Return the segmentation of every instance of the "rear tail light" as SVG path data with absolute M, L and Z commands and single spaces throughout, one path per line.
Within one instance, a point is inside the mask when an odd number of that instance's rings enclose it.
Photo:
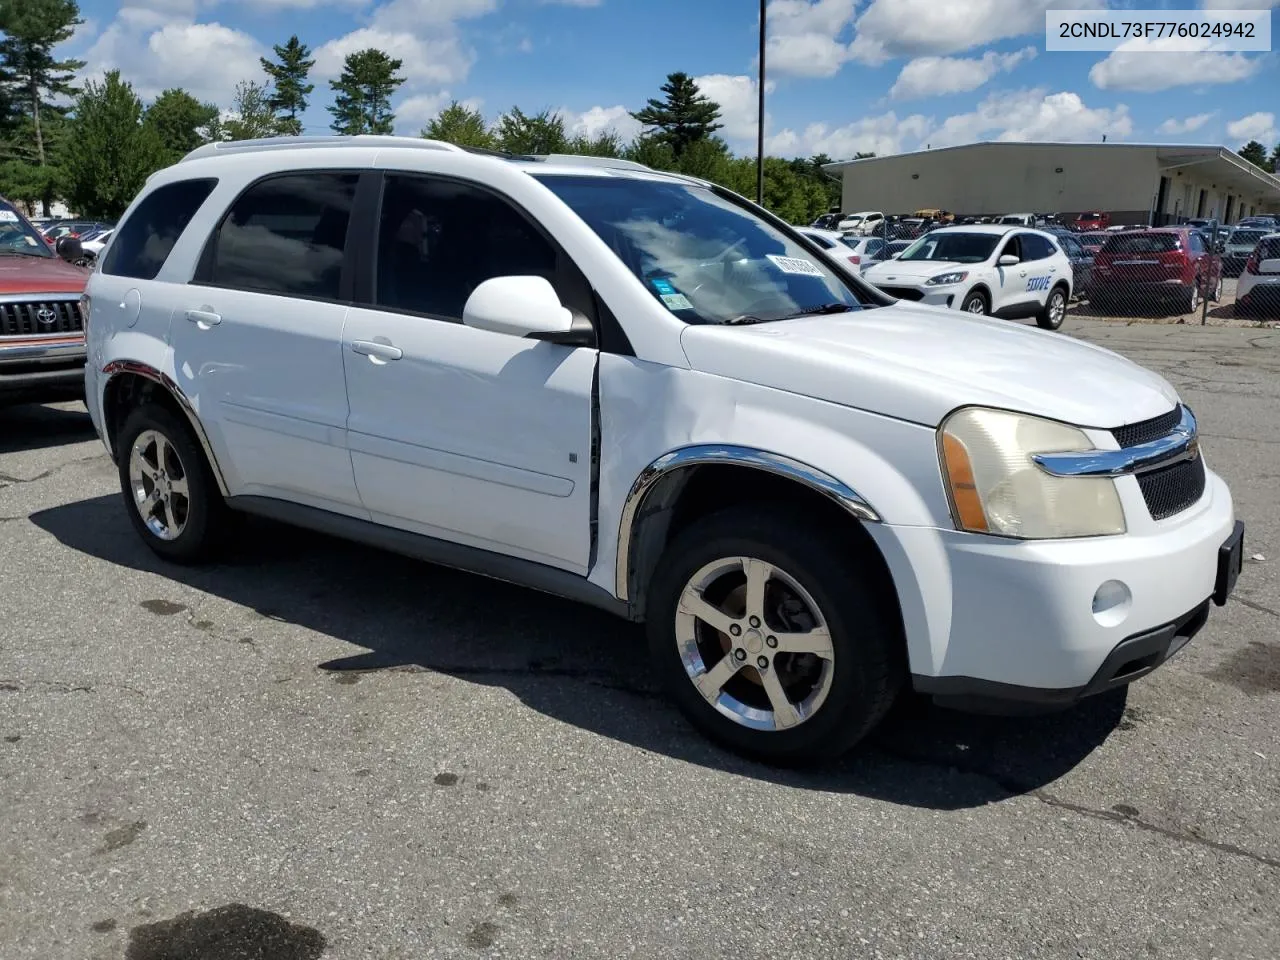
M 1260 260 L 1256 249 L 1250 256 L 1247 261 L 1244 268 L 1246 272 L 1252 275 L 1260 275 Z
M 848 257 L 850 263 L 857 265 L 860 264 L 861 257 L 857 254 L 854 254 Z

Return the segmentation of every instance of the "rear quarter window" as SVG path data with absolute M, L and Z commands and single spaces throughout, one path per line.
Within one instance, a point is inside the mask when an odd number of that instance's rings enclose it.
M 194 179 L 175 182 L 157 188 L 143 199 L 116 232 L 102 267 L 103 274 L 142 280 L 155 279 L 180 236 L 217 184 L 217 179 Z

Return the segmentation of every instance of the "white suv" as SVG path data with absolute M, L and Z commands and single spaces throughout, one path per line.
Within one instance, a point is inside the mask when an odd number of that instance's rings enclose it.
M 999 225 L 939 228 L 921 237 L 893 260 L 874 265 L 863 272 L 866 280 L 895 298 L 1008 319 L 1034 318 L 1039 326 L 1053 331 L 1061 328 L 1074 285 L 1072 264 L 1052 235 L 1039 231 Z
M 1200 458 L 1195 419 L 1165 380 L 1105 350 L 1074 340 L 895 302 L 824 262 L 819 250 L 777 217 L 714 185 L 613 160 L 482 156 L 428 140 L 353 138 L 216 144 L 155 175 L 129 209 L 88 287 L 88 405 L 99 434 L 118 465 L 126 508 L 139 534 L 159 556 L 186 563 L 211 556 L 233 510 L 273 517 L 597 605 L 646 624 L 654 665 L 672 695 L 699 728 L 734 748 L 771 761 L 832 757 L 857 742 L 907 688 L 962 704 L 977 699 L 1061 705 L 1133 680 L 1159 665 L 1205 623 L 1211 599 L 1224 604 L 1239 572 L 1243 535 L 1227 487 Z

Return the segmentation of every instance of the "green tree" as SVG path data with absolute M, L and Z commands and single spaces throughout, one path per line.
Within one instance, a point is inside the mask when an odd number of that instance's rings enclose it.
M 277 128 L 280 133 L 294 136 L 302 134 L 302 124 L 298 115 L 306 111 L 309 102 L 307 97 L 314 91 L 314 84 L 307 82 L 310 71 L 316 61 L 310 58 L 311 50 L 294 35 L 283 45 L 274 45 L 273 50 L 278 62 L 260 58 L 261 65 L 271 80 L 273 89 L 268 102 L 278 119 Z
M 62 161 L 65 173 L 66 201 L 83 216 L 112 219 L 120 216 L 151 174 L 165 164 L 168 152 L 153 125 L 145 123 L 143 105 L 130 84 L 121 80 L 119 71 L 109 71 L 101 83 L 89 82 L 74 104 L 74 118 L 70 124 Z
M 1266 168 L 1268 159 L 1266 149 L 1263 144 L 1256 140 L 1250 140 L 1246 145 L 1239 150 L 1239 156 L 1260 168 Z
M 277 135 L 279 131 L 277 116 L 271 105 L 267 89 L 263 85 L 250 81 L 241 81 L 237 86 L 231 110 L 232 116 L 215 124 L 214 131 L 221 140 L 234 141 L 265 138 Z
M 51 104 L 51 100 L 73 97 L 77 92 L 72 82 L 76 71 L 85 65 L 83 61 L 55 58 L 54 48 L 70 38 L 82 22 L 76 0 L 0 0 L 0 74 L 7 88 L 7 106 L 30 120 L 30 132 L 34 165 L 42 167 L 49 163 L 45 129 L 49 113 L 65 114 L 65 109 Z M 41 198 L 45 215 L 54 197 L 52 192 L 47 192 Z M 34 175 L 46 181 L 48 191 L 53 189 L 53 178 L 46 172 Z
M 1270 154 L 1268 170 L 1273 173 L 1280 173 L 1280 143 L 1277 143 Z
M 509 153 L 522 155 L 562 153 L 568 152 L 569 140 L 562 117 L 558 114 L 545 110 L 533 115 L 527 115 L 518 107 L 513 107 L 509 112 L 500 116 L 494 131 L 499 148 Z
M 632 113 L 632 117 L 644 125 L 647 133 L 670 146 L 677 161 L 691 143 L 708 137 L 723 126 L 716 122 L 720 116 L 719 106 L 701 94 L 695 82 L 687 74 L 677 72 L 668 75 L 667 82 L 661 87 L 665 99 L 650 99 L 642 110 Z
M 615 131 L 607 130 L 594 136 L 578 135 L 574 137 L 568 142 L 565 152 L 580 155 L 617 158 L 622 158 L 624 147 L 621 137 Z
M 182 88 L 173 88 L 163 91 L 146 111 L 144 122 L 155 130 L 169 154 L 170 162 L 175 162 L 192 150 L 213 138 L 209 135 L 218 130 L 219 108 L 212 103 L 202 103 Z
M 676 167 L 676 159 L 670 144 L 649 135 L 640 135 L 622 152 L 623 159 L 642 164 L 656 170 L 673 171 Z
M 346 58 L 342 75 L 329 83 L 335 94 L 335 102 L 328 108 L 334 119 L 330 127 L 337 133 L 343 135 L 376 134 L 389 134 L 393 131 L 394 117 L 389 101 L 405 78 L 397 74 L 402 65 L 402 60 L 390 58 L 384 51 L 371 48 L 349 54 Z
M 726 180 L 732 176 L 728 169 L 732 156 L 726 143 L 718 137 L 708 137 L 689 143 L 676 161 L 675 167 L 680 173 L 728 186 Z
M 454 101 L 424 127 L 420 134 L 424 138 L 449 142 L 460 146 L 487 149 L 493 149 L 496 145 L 496 140 L 488 128 L 480 112 Z

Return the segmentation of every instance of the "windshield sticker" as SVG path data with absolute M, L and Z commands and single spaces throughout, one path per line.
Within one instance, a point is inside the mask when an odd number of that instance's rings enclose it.
M 806 259 L 785 257 L 769 253 L 766 258 L 773 263 L 780 271 L 786 274 L 824 277 L 822 271 L 812 262 Z
M 15 211 L 0 209 L 0 222 L 18 222 L 19 218 Z
M 664 296 L 673 295 L 677 293 L 676 289 L 668 280 L 659 278 L 652 281 L 653 286 L 660 296 Z
M 672 311 L 684 310 L 688 310 L 692 309 L 692 304 L 683 294 L 675 293 L 670 294 L 663 294 L 661 298 L 664 304 Z

